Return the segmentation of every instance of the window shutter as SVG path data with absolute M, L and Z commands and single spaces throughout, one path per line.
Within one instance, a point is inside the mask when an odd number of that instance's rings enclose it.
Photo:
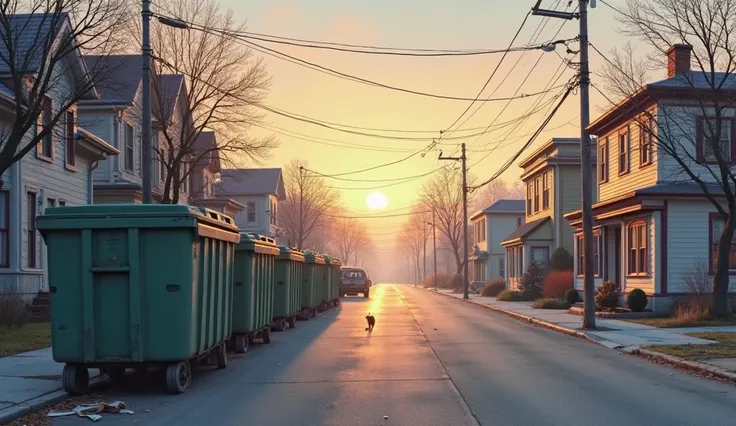
M 697 161 L 702 162 L 704 161 L 704 140 L 703 117 L 696 117 L 696 145 L 695 143 L 696 150 L 696 157 Z

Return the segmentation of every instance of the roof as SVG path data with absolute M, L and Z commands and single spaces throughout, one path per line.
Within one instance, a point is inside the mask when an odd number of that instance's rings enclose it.
M 488 207 L 473 214 L 469 219 L 474 219 L 484 214 L 503 213 L 525 213 L 525 200 L 498 200 L 492 204 Z
M 106 76 L 103 81 L 98 82 L 97 86 L 100 97 L 100 101 L 119 101 L 120 103 L 131 104 L 134 100 L 139 88 L 142 78 L 142 55 L 138 54 L 134 55 L 84 56 L 84 60 L 90 69 L 96 69 L 104 70 Z
M 504 242 L 509 241 L 523 239 L 546 223 L 552 219 L 549 216 L 544 218 L 540 219 L 523 224 L 516 229 L 513 233 L 506 238 Z
M 8 15 L 12 31 L 11 37 L 15 39 L 14 47 L 16 58 L 16 68 L 25 69 L 25 73 L 35 73 L 41 65 L 47 34 L 58 33 L 63 27 L 69 23 L 69 17 L 67 12 L 55 13 L 21 14 Z M 0 73 L 10 73 L 10 67 L 8 61 L 8 51 L 4 43 L 0 43 Z M 0 38 L 7 39 L 7 33 L 0 28 Z M 51 27 L 54 22 L 57 24 L 54 32 Z M 30 58 L 27 66 L 22 63 Z
M 170 120 L 173 116 L 177 100 L 181 91 L 184 81 L 184 76 L 179 74 L 163 74 L 158 76 L 156 85 L 154 89 L 158 98 L 162 116 L 166 120 Z
M 217 147 L 216 135 L 214 131 L 201 131 L 193 145 L 194 152 L 199 156 L 206 152 L 206 153 L 201 159 L 201 165 L 205 166 L 209 162 L 209 167 L 214 169 L 215 172 L 221 172 L 221 164 Z
M 98 149 L 102 152 L 108 155 L 116 155 L 121 154 L 119 150 L 104 140 L 96 136 L 90 132 L 80 127 L 79 126 L 77 137 L 86 141 L 94 145 Z
M 554 137 L 542 145 L 530 154 L 522 159 L 519 163 L 519 167 L 524 167 L 525 164 L 528 163 L 540 155 L 541 153 L 550 148 L 557 145 L 580 145 L 580 138 L 562 138 Z
M 221 181 L 217 188 L 218 195 L 264 195 L 268 194 L 277 195 L 281 201 L 285 198 L 285 190 L 282 178 L 282 170 L 279 168 L 263 168 L 261 169 L 226 169 L 222 171 Z
M 671 88 L 675 87 L 686 88 L 698 88 L 702 89 L 716 87 L 725 79 L 722 89 L 736 89 L 736 74 L 719 72 L 714 73 L 714 78 L 713 82 L 709 82 L 710 73 L 704 73 L 701 71 L 691 71 L 680 73 L 672 77 L 650 83 L 647 85 L 655 87 L 667 87 Z

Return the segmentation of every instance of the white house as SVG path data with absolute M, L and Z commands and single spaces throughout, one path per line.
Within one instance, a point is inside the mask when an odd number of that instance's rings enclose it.
M 486 282 L 493 279 L 506 277 L 506 251 L 500 244 L 505 238 L 525 222 L 525 200 L 498 200 L 487 208 L 476 213 L 470 217 L 473 227 L 473 241 L 472 254 L 469 260 L 469 265 L 470 282 Z
M 524 169 L 521 178 L 526 186 L 525 223 L 507 236 L 501 244 L 506 249 L 506 278 L 509 288 L 516 289 L 520 278 L 531 261 L 547 264 L 553 251 L 561 246 L 572 254 L 574 242 L 574 229 L 564 219 L 564 214 L 580 209 L 581 197 L 581 179 L 580 138 L 552 138 L 521 161 L 519 165 Z M 595 154 L 591 158 L 595 162 Z
M 691 71 L 691 45 L 673 45 L 668 52 L 668 75 L 666 79 L 649 84 L 605 113 L 589 126 L 590 133 L 599 136 L 599 201 L 593 205 L 596 258 L 596 286 L 607 280 L 617 283 L 624 294 L 635 288 L 643 289 L 650 299 L 649 308 L 659 312 L 668 311 L 676 297 L 688 293 L 683 277 L 701 260 L 712 273 L 716 249 L 723 223 L 711 202 L 705 198 L 701 188 L 684 173 L 679 163 L 656 143 L 655 135 L 677 149 L 678 157 L 687 159 L 688 167 L 705 181 L 715 182 L 713 173 L 718 173 L 718 166 L 713 164 L 713 152 L 704 145 L 704 135 L 711 127 L 704 115 L 712 118 L 713 110 L 703 103 L 710 93 L 702 72 Z M 736 152 L 736 108 L 725 109 L 726 118 L 722 131 L 722 151 L 729 157 Z M 565 216 L 576 229 L 575 272 L 579 277 L 583 260 L 580 210 Z M 727 78 L 721 94 L 730 98 L 736 96 L 736 80 L 732 75 Z M 731 245 L 730 268 L 736 275 L 736 245 Z M 582 276 L 576 280 L 576 288 L 582 291 Z M 717 80 L 726 76 L 722 73 L 715 73 Z M 734 282 L 732 278 L 730 291 L 734 292 Z M 719 193 L 714 184 L 711 193 Z
M 30 295 L 49 289 L 45 273 L 47 259 L 45 245 L 36 228 L 36 219 L 47 207 L 89 204 L 93 202 L 92 173 L 107 156 L 115 156 L 120 152 L 107 142 L 78 126 L 76 105 L 65 111 L 53 131 L 3 175 L 3 185 L 0 191 L 0 288 L 14 288 Z M 46 96 L 38 126 L 26 134 L 29 139 L 48 126 L 49 121 L 59 112 L 60 105 L 68 104 L 72 94 L 83 84 L 89 85 L 89 74 L 79 52 L 73 52 L 67 55 L 67 60 L 56 62 L 54 72 L 56 76 L 53 86 Z M 15 105 L 13 92 L 9 86 L 9 68 L 6 62 L 0 60 L 0 122 L 3 129 L 8 129 L 14 119 Z M 10 18 L 13 26 L 26 29 L 21 34 L 33 40 L 40 25 L 50 19 L 42 15 L 17 15 Z M 58 31 L 59 37 L 67 37 L 70 24 L 66 16 Z M 99 95 L 95 89 L 86 92 L 85 98 L 94 99 Z M 28 67 L 28 77 L 33 77 L 35 70 Z
M 218 196 L 231 198 L 245 206 L 244 210 L 238 213 L 235 218 L 238 227 L 244 232 L 253 232 L 276 238 L 280 235 L 280 229 L 278 225 L 278 206 L 280 201 L 285 200 L 286 195 L 281 168 L 264 168 L 262 169 L 226 169 L 222 171 L 221 181 L 217 186 L 216 192 Z
M 209 208 L 223 213 L 231 217 L 235 217 L 247 207 L 233 199 L 226 196 L 218 196 L 216 192 L 217 186 L 222 181 L 222 172 L 220 154 L 217 148 L 217 140 L 215 132 L 211 131 L 200 132 L 195 144 L 195 158 L 192 164 L 192 171 L 190 175 L 189 202 L 193 205 Z
M 110 56 L 84 56 L 85 61 L 91 66 L 102 67 L 111 75 L 98 88 L 100 98 L 79 102 L 80 123 L 96 135 L 110 142 L 122 152 L 120 156 L 103 161 L 95 172 L 95 199 L 97 203 L 142 203 L 142 166 L 143 162 L 142 141 L 142 55 L 115 55 Z M 160 200 L 164 186 L 167 170 L 157 154 L 156 148 L 164 147 L 163 125 L 169 126 L 169 132 L 177 133 L 180 120 L 186 120 L 190 115 L 183 112 L 187 106 L 184 77 L 180 75 L 159 75 L 154 68 L 153 76 L 152 107 L 154 114 L 152 138 L 152 163 L 153 182 L 152 189 L 154 200 Z M 188 185 L 186 180 L 182 182 L 179 203 L 186 204 L 188 196 Z

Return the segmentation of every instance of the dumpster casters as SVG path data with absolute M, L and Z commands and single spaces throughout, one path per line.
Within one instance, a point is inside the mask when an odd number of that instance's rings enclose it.
M 324 281 L 324 277 L 323 273 L 325 264 L 325 260 L 323 256 L 311 251 L 305 251 L 304 254 L 305 261 L 303 270 L 304 274 L 302 282 L 302 298 L 300 319 L 304 320 L 308 320 L 316 315 L 318 309 L 322 301 L 322 286 Z
M 235 251 L 235 273 L 233 295 L 232 320 L 232 337 L 234 341 L 236 353 L 245 353 L 248 348 L 250 341 L 256 338 L 262 338 L 263 343 L 270 344 L 270 325 L 273 315 L 274 282 L 275 260 L 280 251 L 272 238 L 250 233 L 243 233 Z
M 122 377 L 128 367 L 143 370 L 150 366 L 165 366 L 167 388 L 174 393 L 183 393 L 190 385 L 192 367 L 199 362 L 215 362 L 221 369 L 227 366 L 225 343 L 231 334 L 231 314 L 234 252 L 240 236 L 232 218 L 211 210 L 181 205 L 150 205 L 121 204 L 49 208 L 37 220 L 37 225 L 47 245 L 53 356 L 55 361 L 65 363 L 62 379 L 64 389 L 71 394 L 82 394 L 88 389 L 88 368 L 99 368 L 113 379 Z
M 326 256 L 326 264 L 328 265 L 329 287 L 329 291 L 328 300 L 331 307 L 339 306 L 341 302 L 340 295 L 340 283 L 342 275 L 341 269 L 342 263 L 337 257 Z
M 302 289 L 304 262 L 304 253 L 291 248 L 282 246 L 275 262 L 275 284 L 273 308 L 273 320 L 272 324 L 277 331 L 283 331 L 287 323 L 290 328 L 296 327 L 296 316 L 300 313 L 302 300 L 301 295 Z

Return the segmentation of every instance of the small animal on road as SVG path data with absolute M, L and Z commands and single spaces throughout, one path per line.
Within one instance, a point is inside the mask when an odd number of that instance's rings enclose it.
M 372 331 L 375 325 L 375 317 L 373 316 L 369 313 L 365 318 L 366 318 L 368 325 L 368 327 L 364 330 L 368 331 Z

